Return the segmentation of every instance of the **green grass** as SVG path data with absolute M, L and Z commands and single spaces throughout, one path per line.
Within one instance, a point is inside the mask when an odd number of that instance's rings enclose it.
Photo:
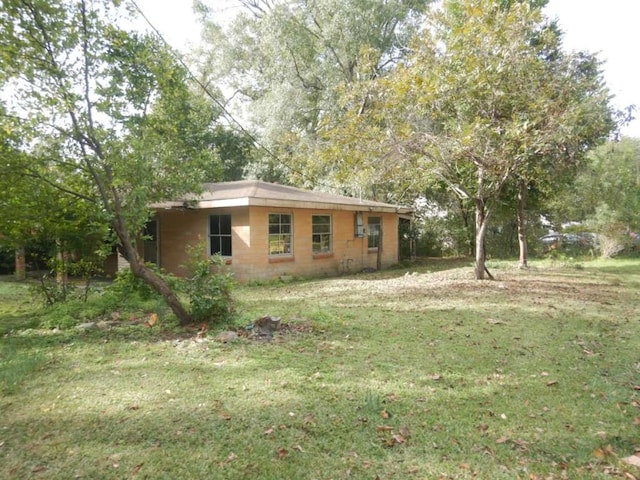
M 205 340 L 176 330 L 173 323 L 162 318 L 160 328 L 150 329 L 135 325 L 89 330 L 37 328 L 32 319 L 50 325 L 23 295 L 22 284 L 0 281 L 0 360 L 2 364 L 0 410 L 0 478 L 100 478 L 341 479 L 354 478 L 463 479 L 630 478 L 640 476 L 639 470 L 620 461 L 640 447 L 640 349 L 638 297 L 640 260 L 584 261 L 579 264 L 537 263 L 524 272 L 503 261 L 493 265 L 496 281 L 475 282 L 469 262 L 457 261 L 455 270 L 440 261 L 393 272 L 238 288 L 239 326 L 262 314 L 279 315 L 288 326 L 270 344 L 243 339 L 231 344 L 215 342 L 216 330 Z

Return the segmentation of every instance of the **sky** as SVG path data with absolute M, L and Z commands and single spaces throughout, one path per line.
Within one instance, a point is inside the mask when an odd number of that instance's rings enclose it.
M 603 66 L 605 80 L 614 98 L 612 102 L 617 108 L 623 108 L 629 105 L 637 105 L 636 116 L 639 117 L 622 130 L 622 134 L 640 138 L 640 24 L 640 0 L 550 0 L 545 12 L 550 18 L 557 18 L 561 29 L 564 33 L 564 46 L 566 51 L 583 50 L 598 54 L 598 58 L 605 62 Z M 172 46 L 183 51 L 199 41 L 199 26 L 196 18 L 191 9 L 192 0 L 137 0 L 138 5 L 152 23 Z M 224 19 L 241 7 L 238 0 L 207 0 L 215 13 Z

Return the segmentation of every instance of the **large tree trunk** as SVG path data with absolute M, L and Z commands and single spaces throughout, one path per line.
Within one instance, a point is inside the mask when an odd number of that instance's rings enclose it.
M 165 302 L 171 309 L 178 319 L 180 324 L 184 326 L 192 323 L 192 319 L 187 311 L 169 285 L 164 279 L 151 269 L 146 266 L 144 262 L 140 257 L 133 241 L 132 241 L 126 228 L 122 227 L 122 223 L 117 220 L 113 223 L 116 231 L 122 243 L 119 247 L 120 253 L 128 262 L 134 276 L 141 279 L 162 296 Z
M 526 236 L 526 220 L 525 216 L 526 204 L 526 184 L 522 179 L 518 186 L 518 195 L 517 218 L 518 239 L 519 247 L 519 268 L 523 269 L 528 267 L 528 248 Z
M 475 257 L 476 261 L 475 268 L 475 276 L 477 280 L 481 280 L 485 278 L 485 273 L 488 273 L 486 266 L 485 238 L 489 213 L 486 207 L 484 195 L 484 170 L 479 167 L 478 174 L 478 189 L 475 201 L 475 225 L 476 229 L 475 238 Z
M 21 245 L 15 248 L 15 280 L 26 280 L 26 254 L 24 246 Z
M 486 262 L 485 240 L 489 214 L 486 208 L 485 201 L 481 198 L 476 198 L 475 224 L 476 228 L 475 245 L 475 277 L 477 280 L 481 280 L 485 278 L 485 273 L 487 273 Z

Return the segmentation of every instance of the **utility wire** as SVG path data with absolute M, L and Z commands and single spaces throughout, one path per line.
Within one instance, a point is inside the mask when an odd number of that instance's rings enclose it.
M 149 19 L 144 13 L 135 0 L 130 0 L 133 5 L 139 14 L 165 45 L 169 47 L 174 57 L 187 72 L 189 76 L 202 90 L 220 109 L 226 118 L 236 125 L 239 130 L 251 140 L 256 147 L 264 152 L 279 164 L 291 172 L 300 176 L 304 179 L 310 180 L 317 185 L 333 190 L 336 188 L 318 181 L 309 177 L 303 172 L 292 167 L 284 162 L 278 155 L 265 145 L 253 134 L 248 130 L 233 116 L 222 102 L 215 97 L 207 87 L 199 80 L 176 50 L 169 43 L 162 34 Z

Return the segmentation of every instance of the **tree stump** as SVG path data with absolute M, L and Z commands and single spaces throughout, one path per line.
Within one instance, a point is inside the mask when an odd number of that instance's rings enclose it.
M 281 317 L 262 316 L 255 320 L 252 327 L 254 338 L 257 340 L 270 341 L 273 337 L 273 332 L 278 330 L 280 325 Z

